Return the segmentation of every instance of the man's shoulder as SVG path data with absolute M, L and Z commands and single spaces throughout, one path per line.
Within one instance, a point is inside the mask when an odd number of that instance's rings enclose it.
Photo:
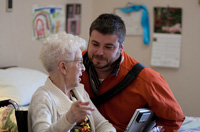
M 126 74 L 138 63 L 140 62 L 135 59 L 129 56 L 127 53 L 123 52 L 123 56 L 121 57 L 125 57 L 122 59 L 125 59 L 121 62 L 121 66 L 120 66 L 124 73 L 125 71 L 126 73 Z M 138 76 L 142 79 L 149 82 L 150 81 L 152 81 L 153 79 L 164 78 L 160 75 L 161 74 L 152 69 L 148 67 L 145 67 Z
M 125 70 L 130 71 L 133 67 L 133 66 L 137 64 L 139 62 L 137 60 L 129 56 L 127 53 L 123 52 L 122 55 L 121 59 L 120 66 L 122 69 L 127 69 Z

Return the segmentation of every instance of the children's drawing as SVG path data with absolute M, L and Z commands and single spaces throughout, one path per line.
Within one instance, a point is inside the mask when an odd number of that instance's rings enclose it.
M 55 33 L 66 30 L 65 29 L 65 19 L 64 10 L 62 6 L 42 6 L 34 5 L 33 8 L 33 17 L 32 21 L 33 29 L 33 40 L 40 40 L 45 38 L 51 34 L 54 33 Z

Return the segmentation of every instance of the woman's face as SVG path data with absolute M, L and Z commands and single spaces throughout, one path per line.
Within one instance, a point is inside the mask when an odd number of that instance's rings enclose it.
M 72 61 L 67 63 L 68 67 L 67 65 L 68 69 L 67 67 L 66 82 L 67 87 L 74 87 L 78 86 L 81 80 L 80 76 L 82 76 L 82 73 L 85 69 L 84 64 L 83 66 L 82 53 L 80 49 L 76 51 L 75 55 L 75 59 Z

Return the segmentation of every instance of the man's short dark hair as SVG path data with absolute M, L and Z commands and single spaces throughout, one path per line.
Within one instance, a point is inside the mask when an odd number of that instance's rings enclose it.
M 102 14 L 96 18 L 93 22 L 90 27 L 90 31 L 89 33 L 90 37 L 93 30 L 97 30 L 99 32 L 103 34 L 114 34 L 118 35 L 119 39 L 118 41 L 120 44 L 121 45 L 124 41 L 125 40 L 126 30 L 125 25 L 123 21 L 119 16 L 112 14 Z

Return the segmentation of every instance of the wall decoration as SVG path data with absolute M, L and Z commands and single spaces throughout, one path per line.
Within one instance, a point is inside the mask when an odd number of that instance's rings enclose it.
M 120 8 L 116 8 L 114 12 L 116 14 L 121 17 L 121 18 L 124 22 L 126 26 L 126 35 L 143 35 L 143 26 L 142 28 L 141 22 L 142 10 L 136 12 L 136 11 L 129 13 L 124 13 L 123 10 L 122 12 Z
M 74 35 L 78 35 L 80 34 L 80 30 L 81 14 L 81 4 L 67 4 L 66 7 L 66 32 L 69 33 L 70 33 Z
M 151 65 L 154 66 L 165 67 L 178 68 L 180 65 L 180 54 L 181 42 L 182 34 L 181 36 L 182 30 L 182 9 L 180 8 L 171 8 L 169 7 L 165 8 L 158 7 L 154 8 L 154 32 L 153 37 L 152 48 Z
M 65 29 L 65 21 L 64 8 L 61 6 L 42 6 L 34 5 L 33 8 L 33 16 L 32 20 L 33 30 L 33 40 L 41 40 L 45 38 L 51 34 L 54 33 L 55 33 L 66 30 Z
M 149 19 L 147 7 L 144 5 L 136 5 L 132 3 L 134 2 L 128 2 L 128 7 L 124 8 L 126 7 L 115 9 L 115 14 L 119 15 L 121 17 L 125 24 L 126 25 L 127 35 L 142 35 L 143 33 L 143 40 L 144 44 L 149 45 L 150 43 L 150 34 Z

